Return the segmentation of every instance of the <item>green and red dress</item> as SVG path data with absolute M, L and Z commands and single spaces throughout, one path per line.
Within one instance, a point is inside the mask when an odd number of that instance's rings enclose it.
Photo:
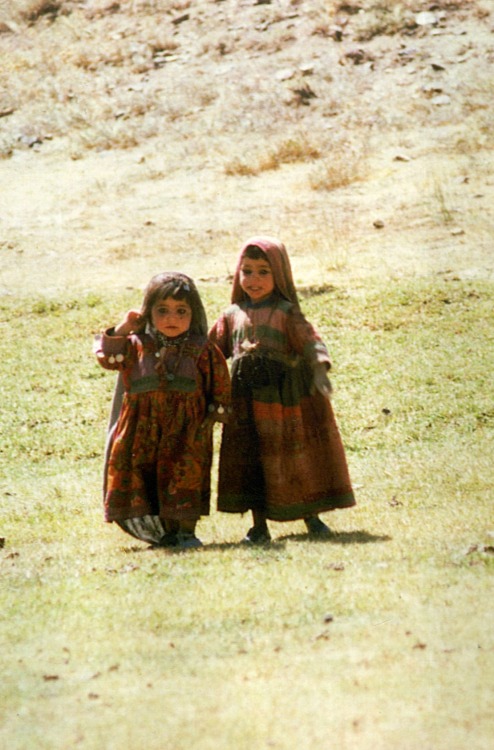
M 268 300 L 255 304 L 245 300 L 233 303 L 219 318 L 208 335 L 227 358 L 232 358 L 232 418 L 223 427 L 219 468 L 218 507 L 220 511 L 241 513 L 255 509 L 263 510 L 269 520 L 286 521 L 303 518 L 323 512 L 355 505 L 344 449 L 330 400 L 313 388 L 313 366 L 321 362 L 331 367 L 327 349 L 312 325 L 307 321 L 298 306 L 275 292 Z

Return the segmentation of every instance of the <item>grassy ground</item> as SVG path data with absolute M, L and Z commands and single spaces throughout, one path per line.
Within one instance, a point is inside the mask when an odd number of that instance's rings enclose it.
M 489 380 L 493 371 L 492 282 L 435 279 L 404 279 L 390 287 L 378 281 L 328 290 L 304 298 L 304 309 L 326 338 L 334 357 L 334 400 L 357 492 L 358 507 L 325 516 L 334 533 L 328 542 L 308 542 L 302 523 L 272 524 L 274 540 L 269 548 L 249 549 L 239 544 L 250 520 L 213 513 L 198 528 L 206 547 L 189 553 L 153 552 L 102 521 L 100 494 L 101 454 L 113 376 L 100 370 L 90 354 L 91 336 L 141 297 L 135 290 L 104 299 L 94 293 L 50 300 L 40 297 L 1 301 L 2 404 L 1 559 L 2 593 L 2 661 L 0 743 L 16 750 L 160 748 L 294 748 L 488 750 L 494 731 L 494 691 L 492 462 L 493 412 Z M 211 284 L 202 287 L 211 320 L 228 298 L 227 285 Z
M 15 750 L 244 750 L 276 748 L 280 750 L 491 750 L 494 733 L 494 692 L 492 456 L 493 284 L 494 129 L 491 3 L 409 0 L 254 2 L 187 0 L 0 0 L 0 281 L 0 489 L 1 495 L 0 746 Z M 272 524 L 272 546 L 253 550 L 239 544 L 251 520 L 212 513 L 197 529 L 206 546 L 190 553 L 153 552 L 102 521 L 100 486 L 103 442 L 114 378 L 97 367 L 91 353 L 91 336 L 140 301 L 142 286 L 159 270 L 178 267 L 198 279 L 211 322 L 230 297 L 227 282 L 240 242 L 257 232 L 279 235 L 287 243 L 308 317 L 320 328 L 334 359 L 335 404 L 359 505 L 324 517 L 335 533 L 327 542 L 308 542 L 302 523 Z

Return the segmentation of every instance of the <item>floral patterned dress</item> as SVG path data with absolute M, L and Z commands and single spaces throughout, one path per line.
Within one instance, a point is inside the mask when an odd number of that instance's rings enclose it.
M 212 448 L 212 422 L 225 420 L 230 407 L 230 380 L 225 358 L 216 346 L 201 335 L 191 335 L 161 348 L 152 333 L 116 336 L 110 331 L 100 337 L 95 353 L 102 368 L 120 371 L 123 380 L 124 394 L 118 420 L 112 434 L 106 471 L 104 504 L 106 520 L 121 522 L 142 517 L 176 520 L 194 520 L 209 513 Z

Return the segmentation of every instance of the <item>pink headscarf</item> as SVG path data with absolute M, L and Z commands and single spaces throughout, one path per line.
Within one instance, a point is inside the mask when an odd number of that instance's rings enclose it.
M 272 270 L 276 291 L 287 300 L 299 307 L 299 302 L 293 278 L 290 261 L 284 244 L 276 238 L 265 236 L 254 236 L 244 243 L 240 252 L 234 277 L 231 297 L 232 303 L 239 303 L 246 300 L 247 296 L 243 291 L 240 284 L 240 270 L 243 257 L 245 251 L 248 246 L 255 246 L 260 248 L 266 255 Z

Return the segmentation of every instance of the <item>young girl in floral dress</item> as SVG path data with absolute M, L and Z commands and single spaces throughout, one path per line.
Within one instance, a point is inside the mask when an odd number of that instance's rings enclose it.
M 331 387 L 327 375 L 330 365 L 327 349 L 318 334 L 301 312 L 286 249 L 280 241 L 269 237 L 253 237 L 242 247 L 233 281 L 231 305 L 221 316 L 210 331 L 210 338 L 231 361 L 233 418 L 223 428 L 219 470 L 218 509 L 225 512 L 252 512 L 254 522 L 244 541 L 261 544 L 271 539 L 266 520 L 284 521 L 304 519 L 310 535 L 323 536 L 331 532 L 318 516 L 320 512 L 349 507 L 355 504 L 343 446 L 329 398 Z
M 159 546 L 198 547 L 202 544 L 194 533 L 199 516 L 209 514 L 213 422 L 225 420 L 230 400 L 230 380 L 225 358 L 216 346 L 207 339 L 207 325 L 205 312 L 194 282 L 182 273 L 162 273 L 152 278 L 146 289 L 141 311 L 130 310 L 118 325 L 102 334 L 96 347 L 97 360 L 106 369 L 120 371 L 122 388 L 117 389 L 112 412 L 115 422 L 110 431 L 105 468 L 105 520 L 118 523 L 122 529 L 142 540 Z M 123 388 L 123 398 L 120 404 L 120 393 Z

